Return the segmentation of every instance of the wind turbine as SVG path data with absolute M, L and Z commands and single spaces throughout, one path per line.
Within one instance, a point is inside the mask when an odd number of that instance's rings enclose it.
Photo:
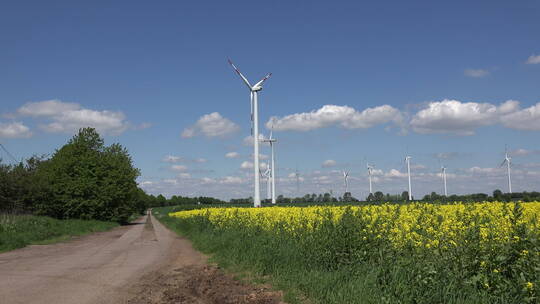
M 446 170 L 447 168 L 443 166 L 441 166 L 441 171 L 444 187 L 444 193 L 445 197 L 448 196 L 447 189 L 446 174 Z
M 511 174 L 511 159 L 508 155 L 507 149 L 505 146 L 505 158 L 501 164 L 500 167 L 502 167 L 505 163 L 507 164 L 507 168 L 508 182 L 509 193 L 512 193 Z
M 347 171 L 343 170 L 342 173 L 343 173 L 345 189 L 345 193 L 349 192 L 348 191 L 348 183 L 349 171 Z
M 409 201 L 412 201 L 412 195 L 411 182 L 410 165 L 410 159 L 413 157 L 407 156 L 406 156 L 405 160 L 407 164 L 408 178 L 408 191 Z
M 259 173 L 259 147 L 258 114 L 258 92 L 262 90 L 262 84 L 271 76 L 271 72 L 264 77 L 258 82 L 252 86 L 247 79 L 232 62 L 229 58 L 228 62 L 234 69 L 239 76 L 246 85 L 250 91 L 251 116 L 252 124 L 252 134 L 254 142 L 254 207 L 261 207 L 260 196 Z
M 269 199 L 269 201 L 272 197 L 271 190 L 271 180 L 270 180 L 272 176 L 271 177 L 271 172 L 269 164 L 267 162 L 267 168 L 263 174 L 262 172 L 262 177 L 263 175 L 266 179 L 267 185 L 267 199 Z
M 272 204 L 276 204 L 275 185 L 275 159 L 274 148 L 274 144 L 277 140 L 273 138 L 273 125 L 272 125 L 269 138 L 261 141 L 266 142 L 270 144 L 271 150 L 271 172 L 272 180 L 271 178 L 272 184 Z
M 373 193 L 372 188 L 372 176 L 373 166 L 372 166 L 368 163 L 367 162 L 367 166 L 369 181 L 369 193 L 371 194 Z

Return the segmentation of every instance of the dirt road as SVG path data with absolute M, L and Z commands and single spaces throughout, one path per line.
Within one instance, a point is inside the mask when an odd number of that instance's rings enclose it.
M 137 303 L 280 303 L 281 293 L 268 290 L 268 286 L 251 286 L 238 282 L 215 267 L 206 263 L 206 257 L 192 248 L 190 242 L 177 236 L 168 230 L 151 215 L 147 215 L 132 225 L 120 227 L 108 232 L 98 233 L 63 243 L 48 245 L 36 245 L 5 253 L 0 254 L 0 303 Z

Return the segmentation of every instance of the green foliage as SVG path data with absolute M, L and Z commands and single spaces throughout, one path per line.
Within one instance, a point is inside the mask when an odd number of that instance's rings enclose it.
M 54 153 L 50 160 L 42 164 L 40 174 L 48 183 L 48 190 L 51 194 L 50 199 L 39 202 L 36 206 L 36 211 L 40 214 L 62 219 L 69 218 L 92 219 L 121 222 L 125 222 L 133 212 L 140 211 L 140 207 L 137 203 L 138 190 L 136 182 L 139 171 L 132 166 L 132 161 L 127 150 L 119 144 L 105 146 L 103 140 L 93 128 L 83 128 L 68 143 Z
M 60 220 L 42 216 L 20 215 L 9 215 L 5 214 L 0 216 L 0 252 L 11 250 L 23 247 L 30 244 L 43 243 L 48 243 L 65 239 L 71 237 L 99 231 L 105 231 L 118 225 L 116 223 L 91 220 Z
M 38 172 L 41 165 L 44 161 L 44 157 L 33 156 L 24 163 L 20 163 L 15 165 L 8 165 L 2 164 L 0 159 L 0 212 L 19 213 L 33 213 L 36 202 L 47 200 L 49 196 L 47 190 L 47 183 Z

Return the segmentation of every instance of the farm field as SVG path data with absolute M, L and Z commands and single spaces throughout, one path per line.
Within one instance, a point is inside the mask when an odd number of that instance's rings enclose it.
M 189 237 L 200 250 L 213 254 L 214 259 L 223 266 L 252 272 L 267 280 L 277 288 L 287 291 L 286 300 L 293 303 L 302 298 L 317 303 L 538 303 L 540 276 L 540 229 L 538 219 L 540 212 L 540 202 L 519 203 L 479 202 L 468 204 L 459 203 L 444 205 L 417 203 L 402 205 L 283 207 L 253 208 L 211 208 L 174 212 L 161 219 L 167 225 Z M 161 213 L 172 209 L 162 208 Z

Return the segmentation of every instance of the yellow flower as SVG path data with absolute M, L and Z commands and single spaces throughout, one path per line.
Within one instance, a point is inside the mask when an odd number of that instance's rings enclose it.
M 534 283 L 530 282 L 528 282 L 526 283 L 526 287 L 528 290 L 532 290 L 534 287 Z

